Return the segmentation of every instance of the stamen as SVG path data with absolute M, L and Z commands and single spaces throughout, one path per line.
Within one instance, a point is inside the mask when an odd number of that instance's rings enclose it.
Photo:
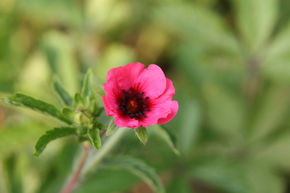
M 132 119 L 137 119 L 139 120 L 147 117 L 145 113 L 146 112 L 150 112 L 149 105 L 149 97 L 144 97 L 145 93 L 143 92 L 138 92 L 132 88 L 131 87 L 128 91 L 124 90 L 122 90 L 122 96 L 118 101 L 119 105 L 119 109 L 123 114 L 128 116 Z

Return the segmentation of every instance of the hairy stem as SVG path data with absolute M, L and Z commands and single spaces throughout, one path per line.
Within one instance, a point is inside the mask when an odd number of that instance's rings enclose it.
M 71 175 L 69 178 L 69 179 L 62 189 L 60 193 L 69 193 L 73 192 L 73 191 L 77 185 L 78 185 L 81 172 L 84 166 L 89 154 L 90 150 L 91 149 L 89 145 L 84 145 L 83 151 L 80 158 L 78 162 L 75 170 Z
M 93 167 L 97 167 L 105 157 L 114 147 L 119 141 L 128 129 L 129 128 L 119 128 L 114 135 L 113 135 L 107 139 L 105 143 L 101 149 L 95 152 L 90 156 L 89 157 L 90 151 L 90 146 L 84 146 L 84 150 L 77 164 L 76 170 L 74 171 L 73 172 L 69 178 L 68 182 L 66 183 L 60 192 L 61 193 L 72 193 L 74 190 L 78 185 L 80 181 Z

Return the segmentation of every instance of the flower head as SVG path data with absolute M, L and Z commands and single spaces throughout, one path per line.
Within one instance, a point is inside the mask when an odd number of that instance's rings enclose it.
M 131 63 L 124 66 L 115 68 L 110 70 L 107 75 L 107 81 L 104 85 L 105 95 L 103 98 L 104 105 L 107 115 L 115 117 L 115 124 L 120 127 L 129 127 L 131 128 L 146 127 L 157 124 L 165 124 L 174 118 L 178 110 L 178 102 L 171 99 L 175 93 L 175 89 L 171 80 L 166 78 L 162 70 L 159 66 L 152 64 L 146 69 L 142 63 Z

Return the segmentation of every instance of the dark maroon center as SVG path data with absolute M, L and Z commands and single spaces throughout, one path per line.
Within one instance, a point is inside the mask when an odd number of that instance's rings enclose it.
M 121 111 L 123 115 L 127 115 L 128 116 L 132 119 L 141 119 L 145 117 L 146 117 L 146 112 L 148 112 L 150 111 L 149 106 L 149 97 L 145 97 L 144 94 L 144 92 L 139 92 L 132 88 L 131 87 L 128 91 L 124 90 L 123 89 L 122 94 L 118 102 L 119 102 L 119 108 Z

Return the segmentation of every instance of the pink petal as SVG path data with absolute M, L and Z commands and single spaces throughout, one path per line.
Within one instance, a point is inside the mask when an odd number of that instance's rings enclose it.
M 116 88 L 127 90 L 131 87 L 132 87 L 133 82 L 137 79 L 144 69 L 144 64 L 140 63 L 131 63 L 124 66 L 119 67 L 111 69 L 108 73 L 107 77 L 107 81 L 110 82 L 114 82 L 114 83 L 116 86 Z
M 128 117 L 124 117 L 118 116 L 117 118 L 116 116 L 114 123 L 115 121 L 115 124 L 119 127 L 123 127 L 136 128 L 140 127 L 140 125 L 139 121 L 135 119 L 131 119 Z
M 109 97 L 104 96 L 103 99 L 104 106 L 107 116 L 113 116 L 115 113 L 115 108 L 110 104 L 113 104 L 108 101 L 111 101 L 107 98 Z
M 173 85 L 173 82 L 169 79 L 167 77 L 166 82 L 166 88 L 164 92 L 156 99 L 159 102 L 157 103 L 165 101 L 166 100 L 171 100 L 172 98 L 175 94 L 175 89 Z
M 178 111 L 179 106 L 177 101 L 170 101 L 172 102 L 170 107 L 171 111 L 172 112 L 168 114 L 167 117 L 159 119 L 158 122 L 158 124 L 165 124 L 172 120 L 174 118 Z
M 135 83 L 138 90 L 139 90 L 145 93 L 145 95 L 151 98 L 152 99 L 159 97 L 164 91 L 166 87 L 166 78 L 161 68 L 158 66 L 154 64 L 152 64 L 142 72 Z
M 147 118 L 146 118 L 141 121 L 141 125 L 145 127 L 147 127 L 151 125 L 160 124 L 164 124 L 171 120 L 176 114 L 178 110 L 178 102 L 176 101 L 166 101 L 166 102 L 158 104 L 155 104 L 154 107 L 152 107 L 151 111 L 146 114 Z
M 115 88 L 114 89 L 114 84 L 110 83 L 104 83 L 104 89 L 106 94 L 103 98 L 103 101 L 106 112 L 108 116 L 111 116 L 117 113 L 118 107 L 119 106 L 117 102 L 117 97 L 119 93 L 119 90 Z
M 103 96 L 104 109 L 105 109 L 107 116 L 112 116 L 113 115 L 113 111 L 112 110 L 114 109 L 112 109 L 109 101 L 106 96 Z
M 124 127 L 137 128 L 142 126 L 147 127 L 151 125 L 158 124 L 164 124 L 170 121 L 176 114 L 178 110 L 178 101 L 172 101 L 172 98 L 175 93 L 175 89 L 171 80 L 167 79 L 159 66 L 152 64 L 146 69 L 144 69 L 144 65 L 140 63 L 132 63 L 125 66 L 120 67 L 110 70 L 107 76 L 107 83 L 104 83 L 105 96 L 103 98 L 104 107 L 108 116 L 114 116 L 116 125 L 120 127 Z M 146 112 L 146 117 L 140 120 L 132 119 L 128 115 L 123 115 L 119 108 L 118 100 L 123 96 L 122 91 L 130 89 L 130 88 L 134 88 L 138 92 L 144 92 L 144 96 L 150 98 L 150 112 Z

